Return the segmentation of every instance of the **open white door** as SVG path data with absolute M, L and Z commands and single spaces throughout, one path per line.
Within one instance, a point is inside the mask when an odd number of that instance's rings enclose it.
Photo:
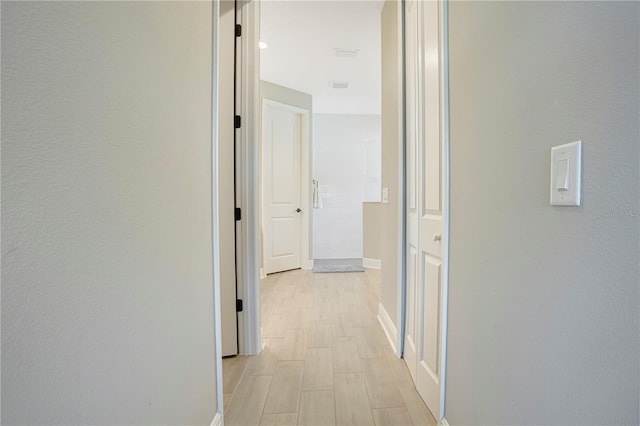
M 446 168 L 446 121 L 442 120 L 446 107 L 445 69 L 443 62 L 445 52 L 443 43 L 444 5 L 442 1 L 410 1 L 406 4 L 407 118 L 407 296 L 405 358 L 419 393 L 436 419 L 441 420 L 443 413 L 444 381 L 444 336 L 446 328 L 446 252 L 443 248 L 448 236 L 445 232 L 445 212 L 447 183 L 443 172 Z
M 301 201 L 301 156 L 303 137 L 304 113 L 290 106 L 271 101 L 265 100 L 263 105 L 262 120 L 263 164 L 263 207 L 264 269 L 267 274 L 282 271 L 301 268 L 302 234 L 302 216 L 309 213 L 304 211 Z
M 442 371 L 441 366 L 443 318 L 443 183 L 441 166 L 442 162 L 443 142 L 440 115 L 442 97 L 440 89 L 440 41 L 439 8 L 442 2 L 421 2 L 418 9 L 422 16 L 423 66 L 423 83 L 424 103 L 422 117 L 424 121 L 424 134 L 419 147 L 419 164 L 422 187 L 420 208 L 419 239 L 419 287 L 421 291 L 422 322 L 419 326 L 422 336 L 418 359 L 416 387 L 436 418 L 440 419 L 440 407 Z
M 405 46 L 406 112 L 405 132 L 406 138 L 406 239 L 407 248 L 406 255 L 406 310 L 404 358 L 414 382 L 416 382 L 417 352 L 419 340 L 417 324 L 418 272 L 418 249 L 419 241 L 418 226 L 419 222 L 418 209 L 418 193 L 419 181 L 417 171 L 417 158 L 419 133 L 417 116 L 418 112 L 418 66 L 417 11 L 417 0 L 408 0 L 405 4 Z

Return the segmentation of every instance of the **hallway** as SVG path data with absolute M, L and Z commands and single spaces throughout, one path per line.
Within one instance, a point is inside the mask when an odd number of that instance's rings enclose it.
M 228 358 L 223 360 L 225 419 L 225 425 L 401 425 L 436 425 L 435 421 L 418 395 L 404 362 L 396 358 L 376 317 L 380 284 L 380 272 L 368 268 L 365 273 L 327 274 L 315 274 L 310 271 L 298 270 L 271 275 L 262 281 L 262 308 L 264 351 L 258 356 Z

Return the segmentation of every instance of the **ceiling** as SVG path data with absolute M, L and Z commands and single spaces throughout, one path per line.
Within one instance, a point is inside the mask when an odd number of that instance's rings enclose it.
M 268 43 L 269 47 L 260 51 L 261 79 L 313 95 L 313 113 L 358 114 L 381 114 L 380 14 L 384 1 L 349 1 L 305 0 L 289 1 L 263 0 L 261 4 L 261 41 Z M 358 55 L 354 58 L 339 58 L 334 55 L 334 48 L 343 49 L 359 49 Z M 330 81 L 349 82 L 349 89 L 331 89 Z

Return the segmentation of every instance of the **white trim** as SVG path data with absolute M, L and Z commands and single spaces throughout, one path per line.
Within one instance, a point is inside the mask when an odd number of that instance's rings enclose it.
M 220 413 L 224 408 L 223 393 L 222 350 L 222 346 L 220 290 L 221 286 L 220 271 L 220 254 L 218 202 L 218 157 L 217 153 L 218 145 L 218 109 L 219 95 L 218 91 L 219 79 L 219 60 L 218 56 L 219 36 L 219 2 L 212 2 L 212 101 L 211 106 L 212 110 L 211 133 L 211 152 L 212 216 L 212 251 L 213 319 L 215 366 L 216 409 Z
M 301 256 L 301 266 L 304 270 L 306 265 L 308 270 L 313 267 L 313 263 L 309 268 L 309 262 L 312 258 L 311 249 L 311 240 L 313 213 L 312 196 L 311 192 L 312 180 L 312 140 L 311 129 L 312 111 L 307 109 L 303 130 L 304 137 L 301 155 L 302 168 L 301 171 L 302 198 L 301 202 L 308 214 L 303 213 L 302 247 Z
M 265 279 L 267 276 L 265 272 L 264 268 L 260 268 L 260 279 Z
M 302 136 L 300 156 L 301 190 L 302 220 L 300 262 L 301 269 L 311 269 L 313 266 L 310 260 L 310 243 L 312 209 L 310 192 L 311 174 L 311 137 L 310 130 L 311 110 L 284 103 L 267 97 L 263 97 L 262 102 L 263 112 L 266 106 L 271 106 L 286 110 L 301 116 L 302 120 Z M 263 250 L 263 264 L 266 264 L 265 253 Z M 262 212 L 266 211 L 263 207 Z
M 397 354 L 396 345 L 393 343 L 398 341 L 397 340 L 398 335 L 397 330 L 384 306 L 379 302 L 378 309 L 378 314 L 377 318 L 381 325 L 394 352 Z
M 440 420 L 439 425 L 440 426 L 450 426 L 447 420 L 444 417 Z
M 448 0 L 441 0 L 440 15 L 441 64 L 440 72 L 442 77 L 441 95 L 442 104 L 441 111 L 442 145 L 443 197 L 442 264 L 442 320 L 441 334 L 440 373 L 440 410 L 441 422 L 448 424 L 444 418 L 445 411 L 446 379 L 446 363 L 447 359 L 446 352 L 447 343 L 449 262 L 450 218 L 450 175 L 449 152 L 450 148 L 449 93 L 449 54 L 448 31 Z
M 223 416 L 219 410 L 214 416 L 210 424 L 210 426 L 223 426 Z
M 310 270 L 313 269 L 314 264 L 314 260 L 313 259 L 309 259 L 304 262 L 302 268 L 302 269 L 306 270 Z
M 396 355 L 401 358 L 404 353 L 404 344 L 406 312 L 406 200 L 405 135 L 405 78 L 404 37 L 405 33 L 404 24 L 404 2 L 396 2 L 397 12 L 398 43 L 397 50 L 398 54 L 397 63 L 398 82 L 397 93 L 399 97 L 398 120 L 398 163 L 398 217 L 397 232 L 400 237 L 397 249 L 397 322 L 399 332 L 397 334 Z
M 240 46 L 241 64 L 237 75 L 240 80 L 240 85 L 237 89 L 237 104 L 244 123 L 239 132 L 241 159 L 241 166 L 236 177 L 238 187 L 237 198 L 244 216 L 240 223 L 237 242 L 238 264 L 238 297 L 244 299 L 245 309 L 238 316 L 239 353 L 247 355 L 257 354 L 261 351 L 260 312 L 259 231 L 260 220 L 258 214 L 259 198 L 259 151 L 258 122 L 260 118 L 259 91 L 259 50 L 257 46 L 259 35 L 259 2 L 237 2 L 241 7 L 236 11 L 238 18 L 242 23 L 243 33 Z
M 380 270 L 381 268 L 381 260 L 379 259 L 367 258 L 363 258 L 363 266 L 366 268 L 376 269 Z

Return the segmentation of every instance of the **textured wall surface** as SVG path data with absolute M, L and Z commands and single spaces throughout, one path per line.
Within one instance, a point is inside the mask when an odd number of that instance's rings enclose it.
M 212 278 L 211 216 L 211 3 L 201 2 L 2 2 L 2 424 L 209 424 L 216 410 Z
M 631 2 L 464 2 L 450 2 L 451 218 L 449 323 L 447 357 L 446 416 L 450 424 L 639 424 L 639 262 L 640 258 L 639 91 L 639 3 Z M 553 207 L 549 205 L 550 147 L 578 140 L 583 142 L 582 207 Z

